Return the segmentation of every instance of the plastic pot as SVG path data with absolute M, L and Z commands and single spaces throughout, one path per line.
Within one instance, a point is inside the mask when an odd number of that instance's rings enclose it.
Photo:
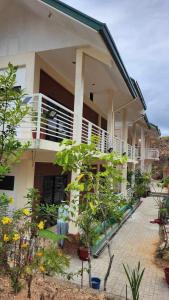
M 91 287 L 94 289 L 99 290 L 100 289 L 101 279 L 97 277 L 92 277 L 91 280 Z
M 166 267 L 164 270 L 166 281 L 169 286 L 169 267 Z
M 89 257 L 89 249 L 85 247 L 79 247 L 78 250 L 78 255 L 80 260 L 84 261 L 88 261 Z

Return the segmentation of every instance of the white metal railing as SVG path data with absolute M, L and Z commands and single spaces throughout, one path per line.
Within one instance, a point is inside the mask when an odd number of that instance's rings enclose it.
M 98 137 L 98 148 L 103 152 L 107 152 L 109 148 L 109 133 L 103 129 L 91 122 L 84 118 L 82 118 L 82 142 L 85 143 L 90 144 L 92 139 L 92 136 Z
M 159 150 L 158 149 L 150 148 L 146 148 L 145 151 L 145 158 L 148 159 L 159 160 Z
M 17 135 L 19 139 L 27 139 L 25 140 L 38 139 L 48 140 L 50 141 L 59 142 L 65 138 L 68 139 L 73 139 L 73 134 L 74 112 L 62 105 L 58 102 L 40 93 L 31 96 L 27 96 L 24 101 L 30 108 L 29 114 L 25 117 L 17 131 Z M 82 117 L 82 130 L 81 137 L 83 143 L 91 144 L 92 136 L 98 137 L 98 148 L 103 152 L 107 152 L 111 150 L 111 149 L 116 152 L 120 155 L 124 154 L 128 155 L 128 159 L 135 159 L 135 149 L 129 144 L 125 145 L 124 141 L 116 137 L 112 137 L 107 131 L 103 129 L 86 119 Z
M 155 148 L 144 148 L 143 150 L 143 154 L 141 154 L 141 147 L 137 147 L 135 151 L 136 151 L 136 157 L 137 159 L 141 159 L 141 156 L 143 156 L 143 159 L 158 160 L 159 160 L 159 150 Z
M 25 139 L 29 138 L 38 139 L 43 139 L 58 142 L 65 138 L 72 139 L 73 134 L 73 130 L 74 112 L 57 102 L 42 94 L 35 94 L 32 96 L 26 98 L 30 98 L 28 104 L 30 107 L 30 112 L 28 115 L 23 121 L 20 128 L 17 133 L 19 138 L 21 135 Z

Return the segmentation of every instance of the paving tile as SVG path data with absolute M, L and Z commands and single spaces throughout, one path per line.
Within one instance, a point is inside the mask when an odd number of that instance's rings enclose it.
M 122 227 L 111 241 L 111 250 L 115 255 L 110 276 L 108 281 L 107 288 L 108 292 L 121 297 L 125 297 L 126 277 L 123 268 L 122 263 L 128 264 L 131 267 L 135 267 L 140 260 L 142 266 L 146 268 L 140 290 L 140 300 L 169 300 L 169 289 L 164 279 L 164 275 L 162 270 L 154 264 L 153 259 L 159 237 L 159 230 L 158 225 L 149 223 L 150 221 L 157 217 L 157 210 L 155 202 L 153 198 L 150 197 L 143 200 L 143 202 L 135 212 Z M 108 262 L 108 255 L 106 249 L 105 249 L 98 259 L 92 259 L 93 275 L 99 277 L 103 280 Z M 70 270 L 74 272 L 81 268 L 81 263 L 78 258 L 73 258 L 71 262 Z M 88 280 L 87 274 L 84 275 L 84 281 L 87 286 Z M 81 282 L 79 278 L 77 282 Z

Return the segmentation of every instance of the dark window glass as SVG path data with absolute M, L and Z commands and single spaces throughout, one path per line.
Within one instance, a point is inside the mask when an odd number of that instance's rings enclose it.
M 6 176 L 2 179 L 0 179 L 0 189 L 3 190 L 14 190 L 14 176 Z
M 65 188 L 67 185 L 67 176 L 44 176 L 43 183 L 43 195 L 42 202 L 46 204 L 60 204 L 62 200 L 63 201 L 66 200 Z

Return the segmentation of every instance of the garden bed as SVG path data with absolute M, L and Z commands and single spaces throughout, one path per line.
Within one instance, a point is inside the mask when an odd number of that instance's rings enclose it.
M 134 205 L 130 207 L 127 204 L 124 208 L 124 213 L 122 219 L 120 223 L 115 223 L 110 226 L 108 230 L 107 236 L 109 240 L 114 236 L 124 223 L 133 213 L 137 208 L 140 204 L 141 202 L 139 199 Z M 92 249 L 92 253 L 95 258 L 97 258 L 102 252 L 106 246 L 107 242 L 104 235 L 101 235 L 98 242 L 96 244 Z

